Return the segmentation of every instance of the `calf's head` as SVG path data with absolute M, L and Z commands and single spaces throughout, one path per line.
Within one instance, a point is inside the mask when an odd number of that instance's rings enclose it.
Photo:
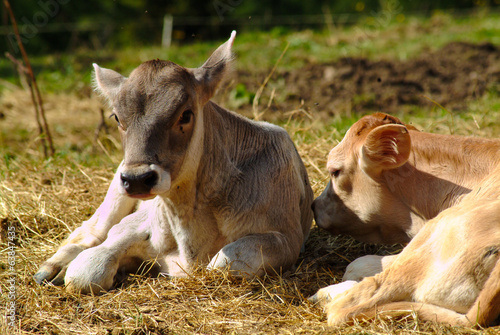
M 313 203 L 313 208 L 316 224 L 334 234 L 346 233 L 353 236 L 359 240 L 367 242 L 400 242 L 406 237 L 401 235 L 401 227 L 408 223 L 409 210 L 391 192 L 390 188 L 387 184 L 385 173 L 398 168 L 405 164 L 410 155 L 411 143 L 408 128 L 397 118 L 381 113 L 377 113 L 362 118 L 350 128 L 341 142 L 331 150 L 328 157 L 327 168 L 330 175 L 330 180 L 324 191 Z
M 218 48 L 200 68 L 188 69 L 168 61 L 153 60 L 143 63 L 126 78 L 113 70 L 102 68 L 94 64 L 97 88 L 111 103 L 113 110 L 113 116 L 117 122 L 121 133 L 124 152 L 124 160 L 121 170 L 122 190 L 132 197 L 147 199 L 168 192 L 173 184 L 192 178 L 199 163 L 203 144 L 203 108 L 213 95 L 228 69 L 232 56 L 231 49 L 235 36 L 234 30 L 229 40 Z

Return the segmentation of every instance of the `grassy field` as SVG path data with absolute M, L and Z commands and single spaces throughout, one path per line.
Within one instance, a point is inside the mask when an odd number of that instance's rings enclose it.
M 15 330 L 8 327 L 3 316 L 0 322 L 0 334 L 236 334 L 265 333 L 296 334 L 300 333 L 371 334 L 389 333 L 406 334 L 442 334 L 500 333 L 500 328 L 477 330 L 424 323 L 411 316 L 333 329 L 327 327 L 324 313 L 305 299 L 319 288 L 339 281 L 347 264 L 361 255 L 397 253 L 402 245 L 386 246 L 362 244 L 344 236 L 331 236 L 314 227 L 303 254 L 294 268 L 280 275 L 248 281 L 229 277 L 223 273 L 209 273 L 201 268 L 188 278 L 149 278 L 139 275 L 131 277 L 126 286 L 99 297 L 74 295 L 59 287 L 37 285 L 32 278 L 39 265 L 55 251 L 62 240 L 92 214 L 103 199 L 114 170 L 122 158 L 119 137 L 112 121 L 108 120 L 109 110 L 91 88 L 91 62 L 127 73 L 141 62 L 153 58 L 169 59 L 187 67 L 198 67 L 219 43 L 200 43 L 163 50 L 153 47 L 95 51 L 77 50 L 70 54 L 37 56 L 32 59 L 37 72 L 56 148 L 55 157 L 43 158 L 29 94 L 18 85 L 5 60 L 0 61 L 0 71 L 6 75 L 0 83 L 0 235 L 1 239 L 0 280 L 2 312 L 11 301 L 7 293 L 14 283 L 17 313 Z M 489 137 L 498 137 L 500 133 L 500 14 L 481 12 L 468 17 L 458 18 L 439 13 L 429 18 L 398 17 L 383 24 L 371 17 L 355 26 L 335 25 L 324 31 L 307 31 L 293 32 L 276 29 L 270 32 L 243 32 L 237 36 L 234 48 L 237 55 L 234 74 L 214 98 L 217 102 L 250 117 L 267 120 L 285 127 L 295 142 L 307 168 L 316 197 L 328 182 L 325 167 L 327 153 L 360 116 L 377 111 L 386 111 L 384 101 L 392 101 L 390 112 L 423 131 L 439 133 Z M 371 95 L 371 86 L 337 87 L 330 81 L 341 82 L 341 67 L 351 71 L 355 64 L 363 64 L 352 77 L 344 76 L 344 83 L 359 82 L 365 72 L 394 65 L 393 72 L 405 78 L 403 83 L 422 81 L 422 92 L 407 92 L 404 85 L 396 86 L 380 73 L 385 89 Z M 423 63 L 444 75 L 438 94 L 435 81 L 426 86 L 426 76 L 411 79 L 414 64 Z M 9 270 L 7 243 L 12 228 L 16 239 L 14 274 Z M 467 93 L 447 96 L 446 104 L 440 99 L 459 81 L 464 83 L 458 91 Z M 451 42 L 467 42 L 460 52 L 446 52 Z M 102 108 L 108 128 L 98 131 Z M 260 97 L 255 94 L 269 74 L 270 78 Z M 314 96 L 315 91 L 327 92 L 328 87 L 334 87 L 331 95 Z M 415 99 L 401 101 L 392 99 L 404 95 L 415 95 Z M 440 63 L 439 58 L 450 54 L 455 58 Z M 447 72 L 446 63 L 461 64 Z M 309 83 L 310 92 L 305 92 L 300 82 Z M 484 67 L 471 69 L 484 61 Z M 344 89 L 341 97 L 336 89 Z

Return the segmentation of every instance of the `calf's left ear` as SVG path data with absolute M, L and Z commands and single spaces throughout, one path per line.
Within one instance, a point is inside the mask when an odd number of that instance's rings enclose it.
M 408 130 L 404 125 L 392 124 L 388 124 L 373 129 L 367 136 L 361 149 L 361 154 L 360 159 L 361 167 L 365 173 L 372 177 L 378 177 L 383 170 L 387 170 L 397 168 L 405 164 L 409 157 L 411 149 L 411 139 Z
M 232 46 L 236 35 L 236 31 L 232 31 L 230 39 L 217 48 L 204 64 L 200 67 L 193 70 L 194 75 L 197 81 L 201 85 L 202 101 L 204 102 L 208 101 L 215 93 L 219 85 L 230 68 L 231 62 L 233 58 L 232 50 Z
M 98 65 L 94 63 L 95 77 L 97 88 L 104 95 L 110 100 L 114 99 L 118 93 L 122 84 L 126 79 L 126 78 L 117 72 L 109 69 L 99 67 Z

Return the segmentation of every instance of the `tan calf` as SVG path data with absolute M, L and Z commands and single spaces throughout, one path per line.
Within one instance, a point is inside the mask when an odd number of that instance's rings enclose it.
M 344 138 L 329 154 L 327 166 L 331 179 L 324 191 L 312 204 L 317 224 L 333 234 L 348 234 L 361 241 L 379 243 L 396 243 L 407 242 L 417 234 L 424 224 L 445 209 L 455 204 L 474 187 L 500 163 L 500 141 L 480 138 L 432 134 L 417 131 L 414 127 L 402 123 L 398 118 L 382 113 L 376 113 L 362 118 L 349 129 Z M 392 261 L 394 257 L 366 256 L 356 260 L 349 265 L 343 279 L 358 281 L 379 272 Z
M 341 143 L 330 152 L 328 166 L 332 178 L 325 191 L 314 203 L 315 216 L 319 225 L 334 233 L 348 233 L 361 240 L 377 242 L 402 242 L 416 236 L 400 255 L 387 257 L 365 256 L 351 263 L 344 276 L 345 282 L 320 290 L 311 300 L 327 303 L 329 324 L 336 325 L 356 319 L 372 318 L 379 310 L 393 314 L 415 311 L 421 318 L 458 325 L 490 325 L 499 314 L 500 268 L 497 262 L 500 243 L 500 141 L 423 133 L 401 123 L 397 118 L 379 113 L 363 118 L 352 126 Z
M 359 283 L 347 282 L 320 290 L 317 295 L 321 298 L 331 298 L 326 307 L 329 325 L 337 325 L 354 320 L 373 318 L 376 314 L 385 315 L 397 315 L 403 313 L 416 313 L 421 319 L 465 326 L 491 326 L 500 314 L 500 164 L 496 169 L 478 185 L 458 204 L 443 211 L 435 218 L 428 222 L 402 252 L 380 274 L 366 278 Z
M 110 102 L 122 136 L 124 158 L 112 182 L 104 201 L 93 216 L 72 233 L 55 254 L 43 264 L 35 276 L 37 282 L 49 281 L 66 284 L 69 289 L 83 292 L 109 290 L 113 285 L 116 275 L 124 269 L 128 271 L 143 260 L 156 260 L 161 272 L 175 276 L 185 275 L 198 263 L 208 263 L 208 268 L 228 268 L 236 274 L 248 276 L 261 275 L 267 270 L 278 271 L 293 265 L 308 234 L 312 220 L 311 204 L 313 195 L 304 166 L 289 136 L 282 128 L 266 123 L 253 122 L 225 109 L 210 101 L 230 65 L 232 44 L 235 36 L 234 31 L 230 39 L 216 50 L 201 68 L 188 69 L 167 61 L 154 60 L 142 64 L 126 78 L 116 72 L 94 65 L 98 89 Z

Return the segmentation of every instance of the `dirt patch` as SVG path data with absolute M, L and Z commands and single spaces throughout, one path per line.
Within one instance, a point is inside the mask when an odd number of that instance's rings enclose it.
M 430 99 L 450 110 L 466 110 L 468 101 L 481 97 L 489 88 L 500 82 L 500 48 L 488 43 L 478 44 L 454 42 L 435 52 L 425 53 L 416 58 L 405 61 L 382 60 L 374 61 L 363 58 L 343 58 L 333 62 L 320 64 L 310 64 L 300 69 L 275 74 L 272 80 L 278 82 L 284 79 L 282 90 L 277 87 L 273 104 L 274 110 L 291 111 L 299 107 L 308 110 L 326 112 L 329 116 L 350 111 L 369 111 L 378 110 L 392 113 L 411 106 L 429 106 L 436 105 Z M 238 82 L 243 82 L 250 91 L 257 91 L 260 83 L 249 80 L 248 73 L 238 73 Z M 245 109 L 252 106 L 241 106 Z

